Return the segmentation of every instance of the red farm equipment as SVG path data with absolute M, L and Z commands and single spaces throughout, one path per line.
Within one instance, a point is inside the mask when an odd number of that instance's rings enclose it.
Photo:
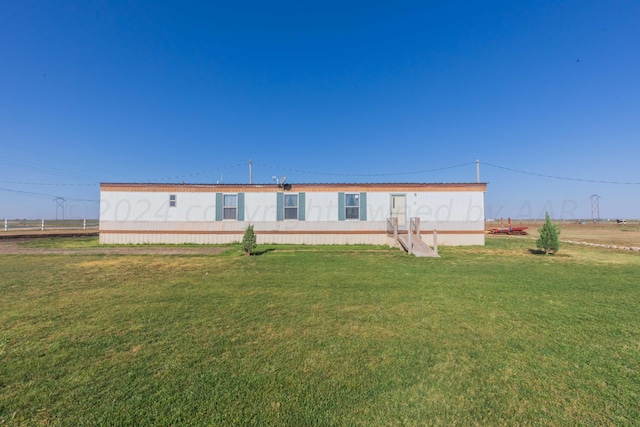
M 524 226 L 517 227 L 513 227 L 511 223 L 511 219 L 508 217 L 508 227 L 505 228 L 503 225 L 503 220 L 501 219 L 501 228 L 490 228 L 490 234 L 494 234 L 519 235 L 527 235 L 528 233 L 526 230 L 529 228 Z

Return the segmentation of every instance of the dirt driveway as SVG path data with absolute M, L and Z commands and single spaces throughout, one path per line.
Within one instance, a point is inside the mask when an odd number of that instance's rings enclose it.
M 160 245 L 154 246 L 141 245 L 137 246 L 111 246 L 92 248 L 79 248 L 75 249 L 55 248 L 38 248 L 25 246 L 23 244 L 33 239 L 20 238 L 18 239 L 7 239 L 0 240 L 0 255 L 5 254 L 45 254 L 68 255 L 78 254 L 79 255 L 101 255 L 105 254 L 126 255 L 208 255 L 221 253 L 229 248 L 224 247 L 204 245 L 200 246 L 177 247 L 169 245 L 165 246 Z

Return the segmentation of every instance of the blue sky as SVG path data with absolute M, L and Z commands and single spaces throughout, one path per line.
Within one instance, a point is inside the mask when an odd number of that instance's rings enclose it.
M 546 209 L 556 218 L 591 218 L 589 195 L 599 194 L 602 218 L 640 218 L 640 24 L 640 1 L 528 1 L 306 2 L 297 1 L 167 2 L 18 1 L 2 3 L 0 14 L 0 218 L 55 218 L 55 196 L 66 197 L 67 217 L 98 217 L 99 182 L 248 182 L 248 161 L 252 158 L 254 183 L 270 183 L 272 175 L 286 175 L 288 182 L 474 182 L 476 158 L 481 161 L 481 180 L 489 183 L 486 199 L 486 217 L 543 217 Z M 513 170 L 567 178 L 557 179 L 522 173 Z

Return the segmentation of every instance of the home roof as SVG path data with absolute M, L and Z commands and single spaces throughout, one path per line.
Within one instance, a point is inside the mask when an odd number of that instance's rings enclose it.
M 101 191 L 127 191 L 150 192 L 214 192 L 218 191 L 231 192 L 239 191 L 248 192 L 265 192 L 281 190 L 290 191 L 384 191 L 486 191 L 487 183 L 408 183 L 287 183 L 283 185 L 271 184 L 216 184 L 194 183 L 100 183 Z

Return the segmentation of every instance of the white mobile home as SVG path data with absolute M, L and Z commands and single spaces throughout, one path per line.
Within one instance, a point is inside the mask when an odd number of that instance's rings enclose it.
M 100 242 L 112 244 L 149 243 L 183 243 L 222 244 L 241 240 L 244 230 L 249 224 L 253 225 L 259 243 L 330 244 L 396 244 L 391 226 L 397 224 L 396 230 L 403 234 L 419 223 L 421 238 L 429 245 L 433 245 L 433 231 L 437 229 L 437 239 L 439 245 L 484 245 L 484 201 L 486 183 L 285 184 L 172 184 L 102 183 L 100 203 Z

